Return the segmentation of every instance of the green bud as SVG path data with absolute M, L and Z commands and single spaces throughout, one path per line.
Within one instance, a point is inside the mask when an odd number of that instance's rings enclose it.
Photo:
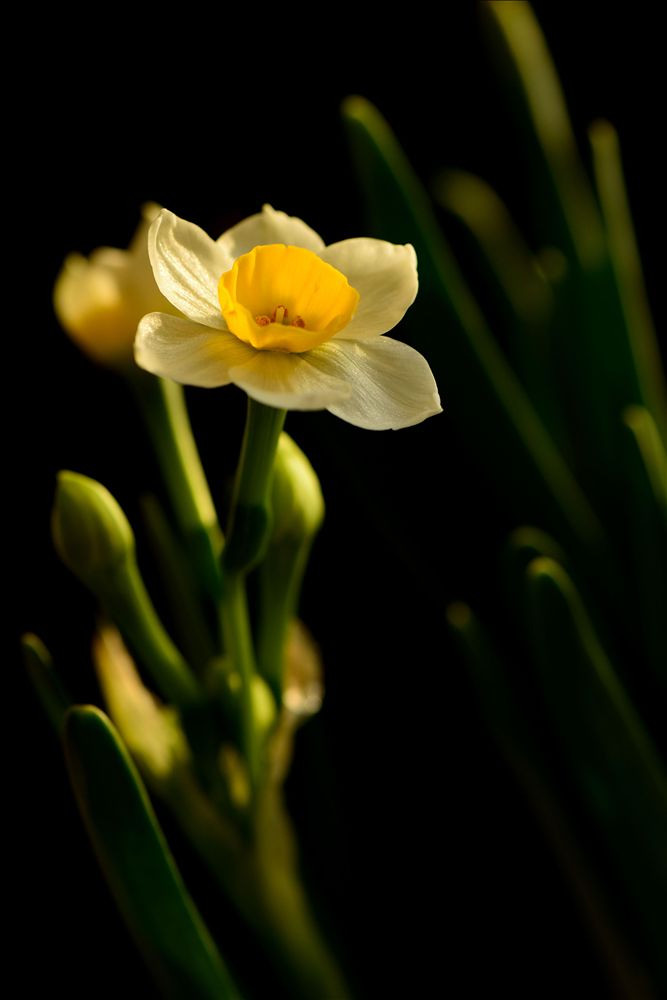
M 258 675 L 253 675 L 251 683 L 251 696 L 254 724 L 263 739 L 268 734 L 276 719 L 276 704 L 270 688 L 264 679 Z
M 70 471 L 61 471 L 58 476 L 52 519 L 52 536 L 56 550 L 67 567 L 80 579 L 95 591 L 103 584 L 105 578 L 122 564 L 134 551 L 134 538 L 132 530 L 121 508 L 107 489 L 95 480 Z
M 309 460 L 297 445 L 286 433 L 282 432 L 279 439 L 276 455 L 272 492 L 273 540 L 279 541 L 285 538 L 291 538 L 299 540 L 312 537 L 319 529 L 324 518 L 325 506 L 319 480 Z
M 251 680 L 250 689 L 250 695 L 254 725 L 262 740 L 266 737 L 276 721 L 277 712 L 275 699 L 267 682 L 259 675 L 254 675 Z M 216 660 L 220 673 L 220 693 L 224 709 L 233 726 L 239 718 L 242 707 L 242 679 L 238 671 L 224 667 L 221 660 Z

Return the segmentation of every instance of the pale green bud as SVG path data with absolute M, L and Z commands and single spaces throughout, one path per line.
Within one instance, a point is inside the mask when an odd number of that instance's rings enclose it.
M 312 537 L 319 529 L 323 521 L 325 509 L 324 501 L 318 477 L 307 457 L 289 436 L 283 432 L 280 436 L 277 448 L 272 492 L 273 540 L 279 541 L 286 537 L 298 540 Z
M 96 591 L 134 551 L 134 536 L 126 517 L 116 500 L 106 488 L 91 478 L 69 471 L 59 472 L 52 517 L 52 535 L 56 550 L 67 567 L 83 582 Z
M 276 720 L 276 704 L 270 688 L 264 679 L 259 675 L 253 675 L 251 682 L 251 698 L 253 709 L 253 717 L 255 726 L 262 736 L 267 735 Z

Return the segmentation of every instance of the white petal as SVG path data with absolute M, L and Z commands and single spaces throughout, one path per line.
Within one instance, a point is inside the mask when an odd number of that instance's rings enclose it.
M 310 353 L 307 358 L 324 373 L 345 382 L 352 390 L 346 399 L 327 406 L 331 413 L 359 427 L 378 430 L 402 428 L 416 424 L 441 411 L 439 396 L 433 375 L 425 359 L 416 351 L 407 345 L 389 338 L 379 338 L 354 342 L 333 339 Z
M 338 373 L 330 374 L 322 370 L 319 364 L 310 362 L 315 351 L 302 354 L 274 351 L 256 351 L 251 361 L 229 370 L 230 379 L 254 399 L 270 406 L 295 410 L 316 410 L 328 408 L 332 404 L 343 401 L 351 392 L 351 386 L 338 377 Z
M 230 269 L 233 263 L 222 247 L 214 241 L 200 228 L 163 209 L 151 225 L 148 240 L 148 249 L 151 263 L 157 284 L 164 296 L 190 320 L 217 329 L 225 328 L 218 297 L 218 286 L 221 273 Z
M 414 300 L 418 291 L 417 261 L 414 249 L 411 245 L 397 245 L 381 240 L 361 237 L 346 240 L 327 246 L 320 256 L 346 276 L 351 286 L 359 292 L 360 300 L 355 315 L 348 325 L 336 335 L 337 339 L 356 339 L 375 336 L 387 332 L 396 326 Z
M 247 218 L 221 235 L 218 240 L 218 244 L 233 259 L 252 250 L 255 246 L 273 244 L 287 244 L 305 248 L 318 253 L 324 249 L 325 244 L 318 234 L 297 217 L 292 217 L 283 212 L 274 210 L 270 205 L 264 205 L 261 212 Z
M 160 313 L 151 313 L 140 321 L 135 342 L 135 360 L 137 365 L 157 375 L 185 384 L 210 388 L 230 383 L 229 370 L 250 360 L 256 351 L 225 330 L 215 331 L 187 319 Z

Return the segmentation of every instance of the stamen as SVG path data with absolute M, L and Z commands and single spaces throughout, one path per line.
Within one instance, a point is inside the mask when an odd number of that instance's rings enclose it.
M 274 323 L 303 329 L 306 325 L 304 320 L 300 315 L 296 315 L 293 320 L 288 320 L 288 311 L 286 307 L 282 305 L 278 305 L 270 316 L 266 314 L 255 315 L 255 321 L 259 327 L 264 327 Z

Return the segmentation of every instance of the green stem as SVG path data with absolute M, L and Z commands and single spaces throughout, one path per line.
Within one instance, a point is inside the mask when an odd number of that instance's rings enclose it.
M 223 555 L 223 585 L 220 609 L 225 645 L 241 680 L 241 740 L 252 786 L 256 790 L 259 784 L 261 764 L 261 747 L 254 717 L 252 683 L 257 670 L 246 598 L 245 579 L 248 572 L 260 559 L 268 542 L 271 521 L 270 494 L 277 443 L 285 420 L 285 411 L 268 407 L 248 398 L 247 417 L 238 468 L 227 539 Z
M 245 574 L 261 559 L 269 537 L 271 516 L 270 509 L 270 494 L 277 444 L 285 419 L 286 411 L 272 408 L 248 398 L 247 417 L 229 521 L 228 534 L 223 556 L 223 571 L 225 575 L 238 573 Z
M 200 693 L 199 686 L 188 665 L 162 625 L 144 583 L 134 558 L 130 557 L 122 562 L 98 594 L 109 614 L 140 661 L 150 673 L 163 697 L 178 706 L 185 706 L 198 700 Z
M 216 513 L 189 422 L 182 385 L 137 371 L 129 379 L 145 421 L 181 533 L 187 542 L 197 575 L 205 592 L 215 600 L 219 599 L 221 587 L 219 561 L 223 540 Z
M 241 575 L 232 575 L 226 578 L 221 608 L 221 618 L 227 651 L 240 676 L 241 732 L 242 747 L 248 769 L 252 787 L 256 789 L 259 779 L 261 758 L 259 736 L 255 723 L 252 693 L 252 683 L 256 670 L 254 650 L 246 597 L 245 580 Z
M 200 677 L 204 676 L 207 665 L 216 653 L 213 637 L 200 602 L 196 580 L 181 539 L 177 538 L 157 498 L 151 494 L 141 498 L 142 512 L 147 533 L 168 602 L 171 619 L 175 636 L 185 656 Z
M 341 972 L 318 928 L 296 866 L 296 858 L 289 847 L 285 856 L 272 856 L 287 842 L 292 844 L 292 830 L 280 797 L 264 788 L 258 808 L 260 815 L 259 828 L 265 832 L 251 847 L 216 813 L 194 782 L 181 775 L 170 786 L 167 799 L 175 817 L 221 887 L 257 935 L 262 946 L 270 957 L 290 997 L 299 1000 L 327 999 L 344 1000 L 350 995 Z

